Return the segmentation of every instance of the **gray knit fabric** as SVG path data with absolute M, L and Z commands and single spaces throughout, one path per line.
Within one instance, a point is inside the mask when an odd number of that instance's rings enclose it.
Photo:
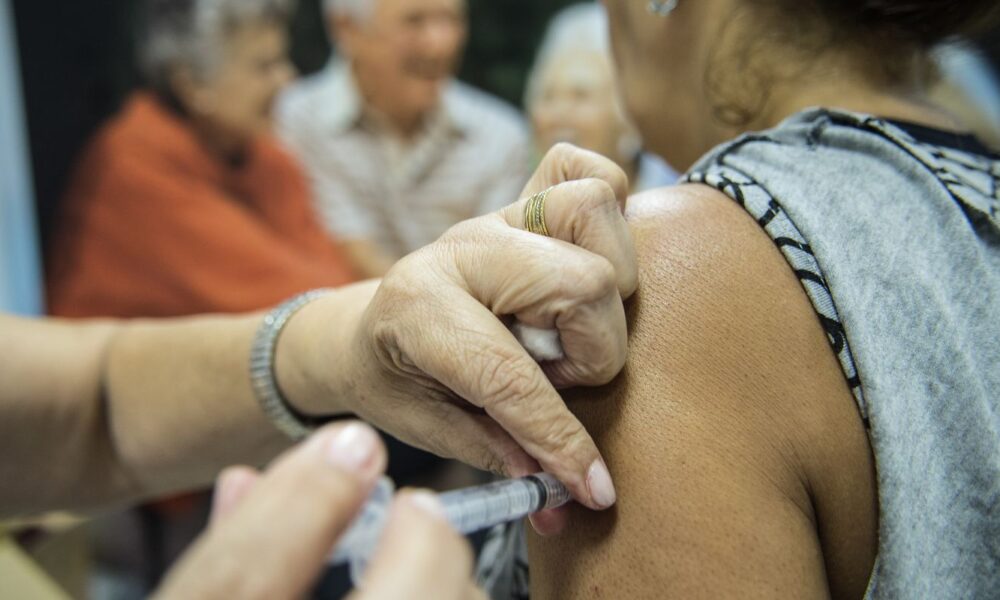
M 867 598 L 1000 598 L 1000 220 L 1000 161 L 943 145 L 918 141 L 902 127 L 868 116 L 815 109 L 795 116 L 773 130 L 743 137 L 713 150 L 688 173 L 687 181 L 714 186 L 745 208 L 771 237 L 801 281 L 830 340 L 868 428 L 877 468 L 880 517 L 878 560 L 869 584 Z M 519 525 L 496 529 L 483 551 L 480 576 L 493 598 L 527 598 L 528 571 Z
M 776 242 L 805 287 L 837 353 L 867 423 L 877 466 L 880 510 L 879 559 L 869 585 L 868 598 L 984 598 L 1000 596 L 1000 240 L 1000 162 L 981 155 L 919 141 L 899 126 L 871 117 L 816 109 L 793 117 L 775 130 L 743 138 L 714 150 L 691 170 L 687 180 L 715 186 L 745 207 Z

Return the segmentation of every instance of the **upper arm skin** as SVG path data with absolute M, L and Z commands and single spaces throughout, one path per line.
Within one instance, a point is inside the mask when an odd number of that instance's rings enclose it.
M 575 507 L 566 532 L 554 538 L 530 537 L 532 598 L 735 597 L 860 597 L 864 592 L 876 549 L 877 510 L 873 460 L 861 419 L 844 377 L 804 291 L 774 245 L 746 213 L 724 195 L 701 185 L 655 191 L 630 200 L 628 216 L 635 235 L 641 270 L 640 291 L 630 307 L 630 357 L 624 373 L 608 388 L 571 393 L 569 403 L 599 444 L 615 480 L 619 501 L 613 510 L 596 514 Z

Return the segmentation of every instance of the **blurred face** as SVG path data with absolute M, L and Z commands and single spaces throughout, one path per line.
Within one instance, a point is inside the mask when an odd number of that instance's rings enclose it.
M 531 115 L 538 152 L 543 153 L 557 142 L 568 142 L 599 153 L 623 164 L 635 157 L 621 155 L 621 141 L 630 131 L 615 103 L 615 84 L 610 62 L 603 54 L 591 53 L 567 53 L 552 60 L 542 74 L 540 88 L 532 102 Z
M 247 25 L 230 33 L 223 46 L 223 54 L 217 68 L 204 79 L 188 78 L 180 87 L 179 97 L 191 114 L 206 125 L 213 134 L 223 137 L 226 144 L 245 143 L 255 136 L 270 130 L 273 106 L 280 91 L 296 74 L 288 58 L 288 42 L 284 27 L 276 23 L 262 22 Z
M 362 93 L 370 104 L 391 119 L 401 121 L 418 120 L 437 107 L 443 86 L 453 75 L 466 40 L 467 30 L 465 0 L 378 0 L 373 13 L 367 22 L 357 23 L 342 18 L 334 26 L 339 45 L 351 59 Z
M 718 42 L 723 38 L 720 28 L 729 22 L 725 17 L 733 12 L 731 0 L 681 0 L 678 8 L 669 17 L 659 17 L 649 14 L 646 0 L 603 0 L 608 12 L 617 73 L 628 113 L 640 130 L 640 134 L 648 147 L 676 167 L 684 169 L 728 135 L 716 130 L 706 89 L 706 75 Z

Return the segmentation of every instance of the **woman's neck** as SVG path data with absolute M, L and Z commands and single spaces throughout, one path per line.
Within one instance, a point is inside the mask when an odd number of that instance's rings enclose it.
M 801 86 L 793 93 L 780 94 L 780 89 L 768 104 L 768 108 L 751 124 L 750 129 L 756 130 L 774 127 L 788 117 L 811 107 L 833 108 L 921 124 L 932 127 L 949 130 L 961 130 L 962 126 L 955 118 L 926 100 L 918 94 L 893 93 L 875 89 L 861 84 L 852 84 L 842 81 L 832 81 L 806 86 Z

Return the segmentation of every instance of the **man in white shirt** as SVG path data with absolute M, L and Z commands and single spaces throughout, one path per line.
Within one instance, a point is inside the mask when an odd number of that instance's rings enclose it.
M 530 154 L 527 130 L 516 110 L 452 78 L 467 36 L 466 0 L 325 0 L 324 8 L 331 37 L 337 41 L 338 55 L 323 72 L 297 83 L 286 92 L 279 109 L 279 129 L 285 142 L 301 161 L 311 177 L 318 211 L 332 236 L 341 241 L 363 276 L 381 276 L 396 259 L 437 239 L 451 224 L 505 206 L 515 199 L 527 180 Z

